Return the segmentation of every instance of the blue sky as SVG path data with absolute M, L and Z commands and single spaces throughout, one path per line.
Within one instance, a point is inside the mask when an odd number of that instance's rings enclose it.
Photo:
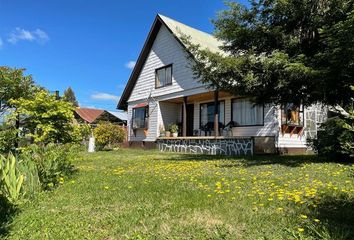
M 129 77 L 134 63 L 138 56 L 156 14 L 160 13 L 203 31 L 212 32 L 213 28 L 210 20 L 216 16 L 217 11 L 225 8 L 223 1 L 219 0 L 172 0 L 131 0 L 127 1 L 77 0 L 34 0 L 30 1 L 22 0 L 0 0 L 0 65 L 27 69 L 26 73 L 32 75 L 36 82 L 50 90 L 58 90 L 62 93 L 65 88 L 71 86 L 75 92 L 81 106 L 101 108 L 114 110 L 118 99 Z

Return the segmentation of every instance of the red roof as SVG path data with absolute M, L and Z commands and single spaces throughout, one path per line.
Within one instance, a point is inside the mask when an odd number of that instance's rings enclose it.
M 89 123 L 91 123 L 95 121 L 95 120 L 105 111 L 100 109 L 82 108 L 77 108 L 75 111 L 81 118 Z

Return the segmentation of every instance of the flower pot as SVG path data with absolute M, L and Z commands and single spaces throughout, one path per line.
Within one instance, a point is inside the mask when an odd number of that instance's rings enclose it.
M 171 134 L 170 131 L 165 131 L 165 135 L 166 137 L 170 137 Z
M 178 137 L 178 133 L 176 132 L 174 133 L 172 133 L 173 138 L 174 137 Z

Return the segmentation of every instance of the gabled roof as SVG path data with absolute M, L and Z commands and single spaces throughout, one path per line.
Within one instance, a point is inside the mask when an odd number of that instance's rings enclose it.
M 95 121 L 103 112 L 104 114 L 104 110 L 99 109 L 83 108 L 77 108 L 75 111 L 77 115 L 78 115 L 84 120 L 89 123 L 91 123 Z
M 155 19 L 143 47 L 142 51 L 141 51 L 136 64 L 127 83 L 122 95 L 119 101 L 117 108 L 125 110 L 127 109 L 127 102 L 138 78 L 157 35 L 162 25 L 164 25 L 173 35 L 180 44 L 185 48 L 186 48 L 181 39 L 181 37 L 185 36 L 189 36 L 191 43 L 195 44 L 199 44 L 203 48 L 208 49 L 214 52 L 219 51 L 219 47 L 223 44 L 210 34 L 209 34 L 196 29 L 162 15 L 158 14 Z

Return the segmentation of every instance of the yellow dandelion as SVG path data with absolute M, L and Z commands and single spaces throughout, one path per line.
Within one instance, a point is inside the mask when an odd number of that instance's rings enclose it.
M 315 222 L 318 223 L 321 221 L 318 219 L 314 219 Z
M 303 219 L 307 219 L 308 218 L 307 215 L 300 214 L 302 215 L 299 216 Z
M 104 189 L 106 189 L 106 190 L 110 188 L 107 186 L 105 186 Z
M 276 209 L 279 211 L 282 211 L 283 209 L 284 208 L 280 207 Z
M 298 228 L 297 230 L 300 232 L 304 232 L 304 228 Z
M 209 194 L 210 195 L 206 195 L 209 197 L 213 196 Z

